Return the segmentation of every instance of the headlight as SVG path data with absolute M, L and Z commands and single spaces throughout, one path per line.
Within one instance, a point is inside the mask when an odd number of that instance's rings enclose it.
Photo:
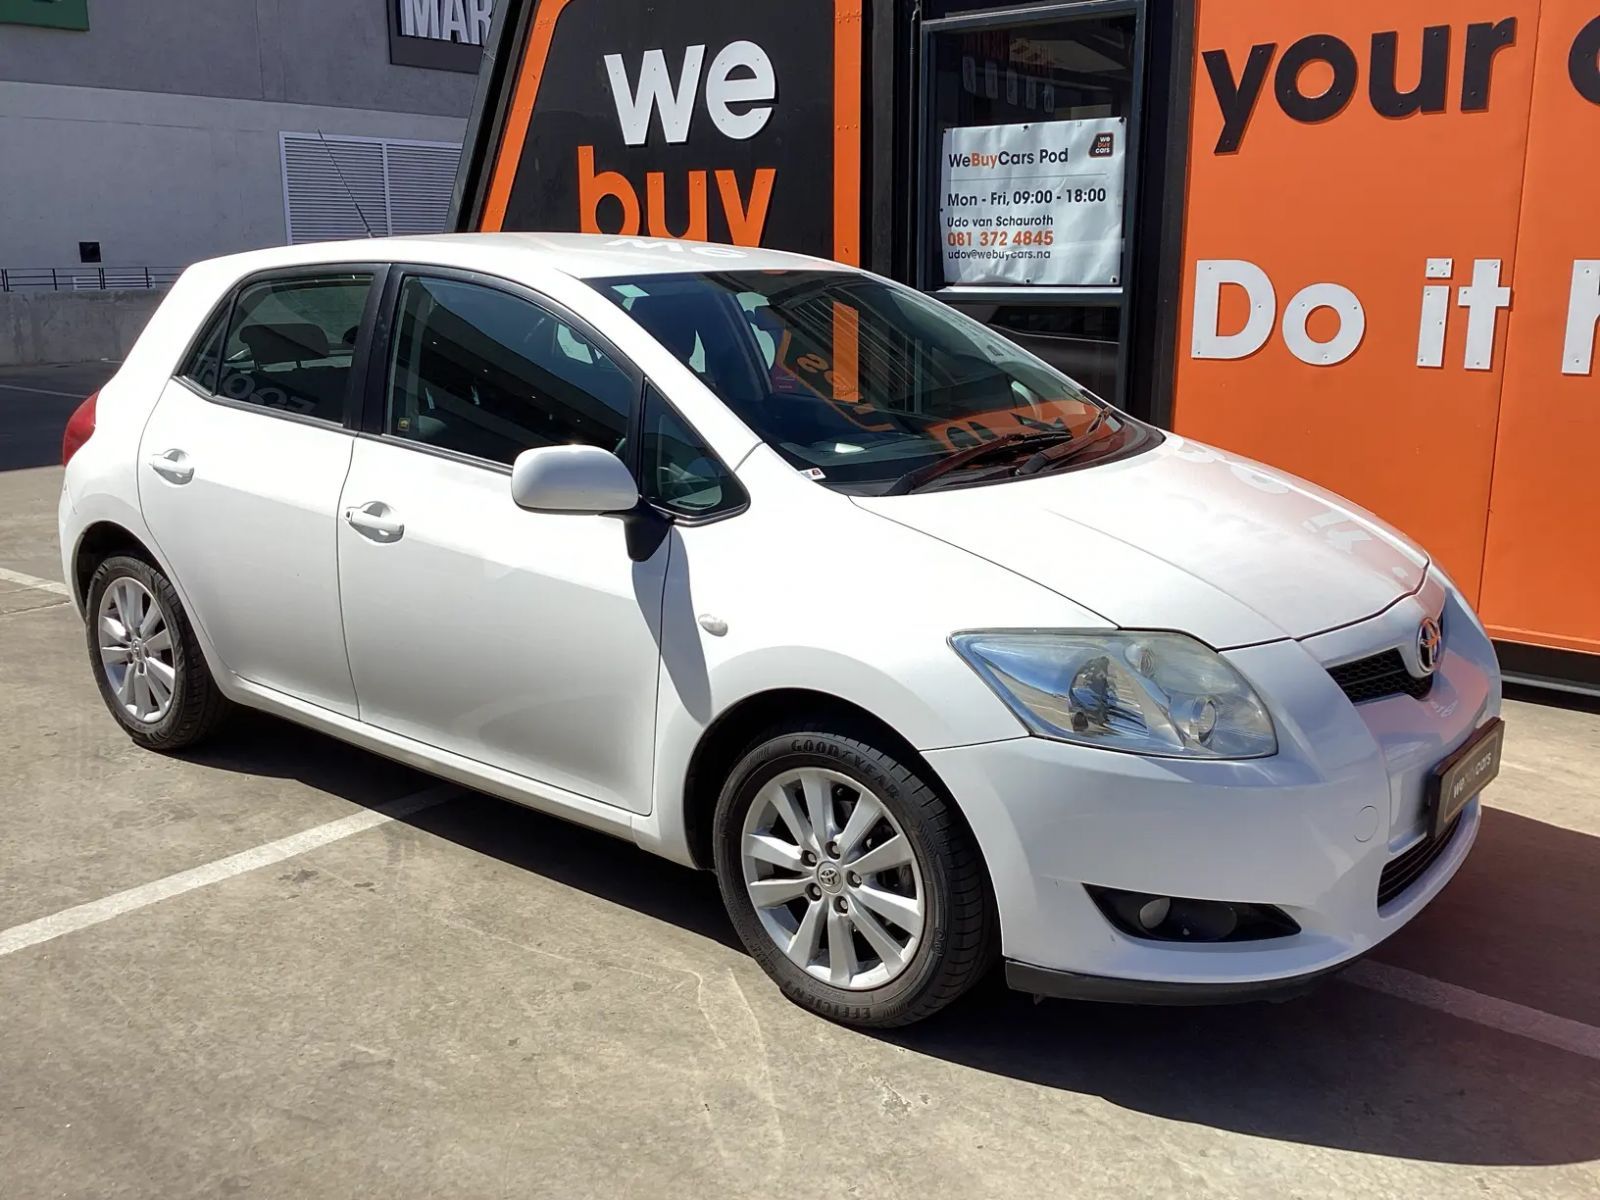
M 1275 754 L 1277 747 L 1273 725 L 1261 699 L 1237 671 L 1217 653 L 1187 635 L 1163 632 L 974 632 L 955 635 L 950 643 L 1035 734 L 1065 741 L 1141 754 L 1220 759 L 1252 758 Z

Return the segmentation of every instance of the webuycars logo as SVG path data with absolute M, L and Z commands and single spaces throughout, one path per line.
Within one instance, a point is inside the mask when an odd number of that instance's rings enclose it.
M 953 152 L 948 155 L 949 165 L 953 168 L 987 169 L 1020 165 L 1060 164 L 1069 162 L 1070 149 L 1064 147 L 1058 150 L 1046 148 L 1016 152 L 1004 151 L 994 153 L 974 152 Z

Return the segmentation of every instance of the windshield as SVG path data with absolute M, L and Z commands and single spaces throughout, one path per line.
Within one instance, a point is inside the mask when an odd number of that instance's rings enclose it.
M 1031 460 L 1031 470 L 1076 464 L 1076 453 L 1039 458 L 1040 446 L 1094 442 L 1093 462 L 1143 444 L 1154 434 L 988 328 L 918 293 L 862 275 L 824 270 L 780 270 L 656 275 L 592 281 L 689 367 L 766 442 L 808 476 L 844 490 L 872 493 L 890 490 L 897 482 L 949 486 L 1015 477 L 1021 460 Z M 994 442 L 993 453 L 962 453 Z

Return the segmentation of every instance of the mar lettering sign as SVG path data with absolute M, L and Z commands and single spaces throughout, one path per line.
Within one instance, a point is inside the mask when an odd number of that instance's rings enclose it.
M 391 60 L 394 64 L 476 73 L 480 68 L 484 43 L 488 38 L 493 17 L 494 0 L 385 0 L 388 6 Z

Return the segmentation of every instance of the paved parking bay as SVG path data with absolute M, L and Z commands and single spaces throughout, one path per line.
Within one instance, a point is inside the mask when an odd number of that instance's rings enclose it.
M 184 1197 L 774 1196 L 1596 1197 L 1600 1188 L 1600 717 L 1592 707 L 1512 702 L 1506 763 L 1472 859 L 1435 906 L 1352 973 L 1301 1002 L 1211 1010 L 1140 1010 L 1030 1000 L 992 985 L 926 1026 L 877 1037 L 832 1026 L 786 1004 L 738 947 L 710 879 L 650 858 L 630 846 L 428 778 L 268 717 L 243 717 L 203 752 L 169 758 L 135 750 L 104 713 L 87 669 L 82 627 L 59 591 L 53 520 L 61 472 L 35 448 L 0 473 L 0 662 L 6 687 L 0 731 L 0 1197 Z M 63 421 L 88 370 L 17 385 L 57 391 Z M 0 372 L 0 439 L 16 431 L 20 392 Z
M 21 368 L 13 367 L 0 368 L 0 472 L 59 463 L 63 428 L 72 411 L 113 373 L 117 365 L 108 361 Z

